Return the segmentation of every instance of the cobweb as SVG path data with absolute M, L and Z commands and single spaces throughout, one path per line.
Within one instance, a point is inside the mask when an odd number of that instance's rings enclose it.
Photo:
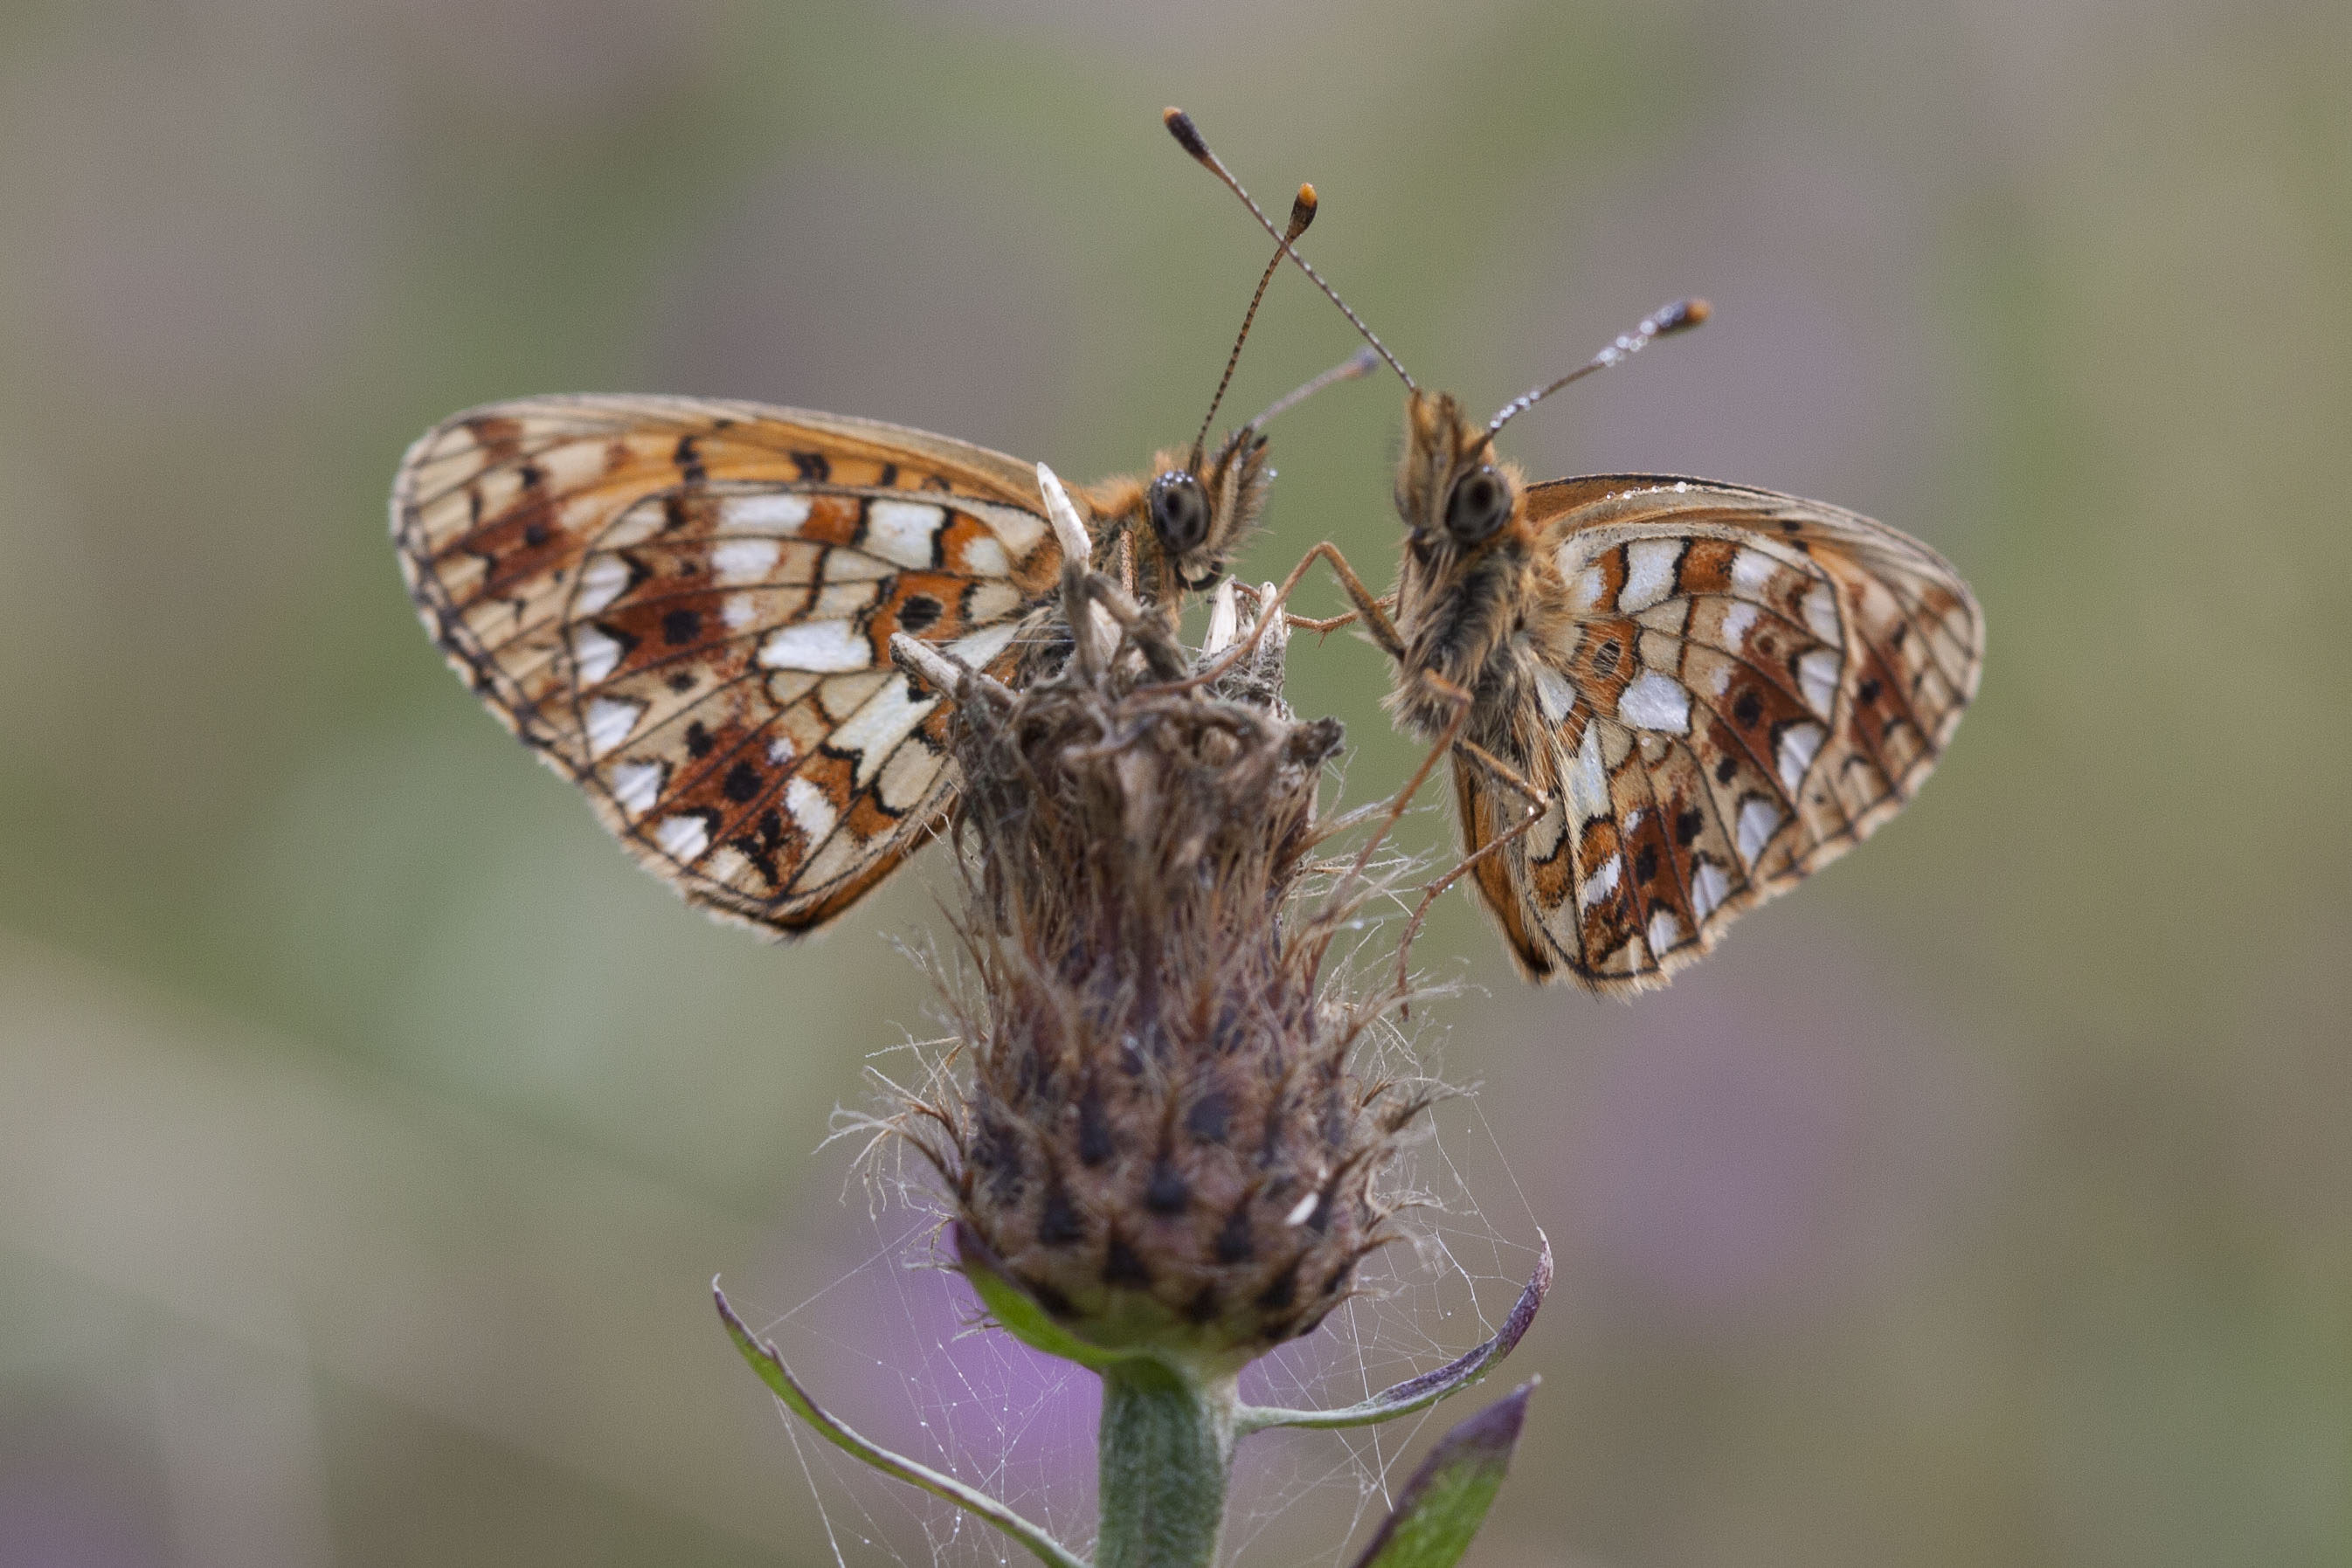
M 877 1179 L 846 1195 L 840 1244 L 819 1291 L 782 1311 L 755 1300 L 737 1303 L 826 1409 L 863 1435 L 996 1496 L 1083 1554 L 1091 1551 L 1095 1515 L 1095 1432 L 1100 1386 L 1093 1375 L 985 1327 L 971 1287 L 953 1270 L 940 1195 L 910 1171 L 905 1179 Z M 1242 1375 L 1241 1396 L 1253 1404 L 1313 1407 L 1349 1404 L 1448 1360 L 1493 1335 L 1536 1263 L 1536 1226 L 1517 1187 L 1499 1197 L 1517 1216 L 1507 1239 L 1461 1180 L 1455 1153 L 1490 1136 L 1471 1096 L 1443 1103 L 1393 1164 L 1386 1192 L 1414 1200 L 1400 1216 L 1407 1239 L 1363 1260 L 1357 1293 L 1313 1333 L 1255 1364 Z M 1450 1427 L 1509 1385 L 1504 1374 L 1461 1399 L 1384 1426 L 1339 1432 L 1266 1431 L 1242 1440 L 1223 1556 L 1265 1568 L 1337 1568 L 1385 1514 L 1430 1422 Z M 823 1526 L 808 1554 L 846 1568 L 882 1563 L 1026 1564 L 1029 1554 L 989 1526 L 905 1484 L 881 1477 L 815 1436 L 778 1406 L 779 1421 Z

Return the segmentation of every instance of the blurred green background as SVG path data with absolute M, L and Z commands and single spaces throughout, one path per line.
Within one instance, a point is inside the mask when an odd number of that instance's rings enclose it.
M 1257 4 L 981 0 L 768 8 L 736 0 L 23 0 L 0 11 L 0 1564 L 820 1564 L 1003 1556 L 796 1451 L 711 1321 L 704 1282 L 723 1271 L 756 1317 L 823 1320 L 830 1281 L 863 1281 L 864 1367 L 955 1323 L 950 1284 L 898 1267 L 825 1124 L 874 1052 L 927 1030 L 928 990 L 889 942 L 936 925 L 937 863 L 789 950 L 706 923 L 639 873 L 444 672 L 404 602 L 383 522 L 393 464 L 425 424 L 469 402 L 551 390 L 652 390 L 765 398 L 925 425 L 1094 477 L 1190 434 L 1266 246 L 1157 122 L 1178 101 L 1269 202 L 1312 178 L 1325 204 L 1307 249 L 1423 380 L 1496 405 L 1679 293 L 1711 297 L 1718 321 L 1517 422 L 1508 447 L 1537 474 L 1679 469 L 1834 499 L 1919 533 L 1972 578 L 1991 631 L 1983 696 L 1922 800 L 1865 850 L 1743 925 L 1716 959 L 1633 1008 L 1522 988 L 1467 903 L 1450 900 L 1423 956 L 1476 988 L 1434 1015 L 1446 1072 L 1486 1092 L 1444 1113 L 1439 1145 L 1490 1318 L 1540 1225 L 1559 1249 L 1560 1289 L 1517 1364 L 1548 1379 L 1479 1562 L 1621 1565 L 2345 1563 L 2352 1555 L 2352 868 L 2346 457 L 2352 442 L 2352 10 L 2332 0 Z M 1367 380 L 1286 419 L 1261 578 L 1325 536 L 1385 576 L 1397 388 Z M 1402 776 L 1372 652 L 1343 637 L 1296 653 L 1297 703 L 1349 721 L 1356 798 Z M 1234 392 L 1243 414 L 1353 347 L 1335 312 L 1280 277 Z M 1394 1451 L 1249 1538 L 1246 1562 L 1339 1563 Z M 911 1431 L 921 1406 L 827 1360 L 822 1333 L 794 1352 L 853 1418 Z M 1086 1420 L 1084 1380 L 1023 1394 L 1045 1427 Z M 1461 1314 L 1425 1325 L 1432 1355 L 1481 1332 Z

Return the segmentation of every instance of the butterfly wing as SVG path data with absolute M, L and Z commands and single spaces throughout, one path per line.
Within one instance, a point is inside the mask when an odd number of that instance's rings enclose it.
M 1541 821 L 1486 866 L 1479 883 L 1526 968 L 1538 978 L 1563 972 L 1604 993 L 1648 989 L 1708 950 L 1732 919 L 1844 852 L 1901 808 L 1934 768 L 1977 686 L 1981 664 L 1982 614 L 1964 581 L 1929 549 L 1853 513 L 1777 493 L 1663 476 L 1596 476 L 1531 486 L 1525 497 L 1562 599 L 1534 624 L 1525 663 L 1533 691 L 1507 740 L 1552 797 Z M 1511 821 L 1484 779 L 1459 770 L 1465 828 L 1474 847 Z
M 490 405 L 446 420 L 411 447 L 395 479 L 392 526 L 413 599 L 454 667 L 529 747 L 584 789 L 603 821 L 641 862 L 711 912 L 791 934 L 820 925 L 855 899 L 937 829 L 955 787 L 946 748 L 947 704 L 917 693 L 888 659 L 889 636 L 904 630 L 1004 676 L 1061 564 L 1030 467 L 988 450 L 889 424 L 747 403 L 648 397 L 555 397 Z

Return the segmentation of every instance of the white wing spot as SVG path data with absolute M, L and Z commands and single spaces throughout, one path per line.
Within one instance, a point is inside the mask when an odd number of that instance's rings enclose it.
M 722 604 L 722 620 L 730 631 L 740 632 L 755 621 L 759 612 L 759 600 L 755 595 L 748 592 L 730 594 Z
M 1605 768 L 1602 761 L 1599 724 L 1588 721 L 1578 753 L 1570 767 L 1568 779 L 1570 800 L 1579 824 L 1610 813 L 1611 805 Z
M 904 811 L 915 807 L 946 767 L 945 759 L 923 746 L 900 746 L 892 752 L 880 775 L 877 789 L 884 804 L 896 810 Z
M 1580 893 L 1580 907 L 1587 909 L 1610 895 L 1616 890 L 1622 873 L 1622 854 L 1612 854 L 1584 883 Z
M 1588 566 L 1575 575 L 1570 583 L 1570 606 L 1579 614 L 1590 614 L 1599 607 L 1606 591 L 1605 576 L 1598 563 Z
M 789 736 L 779 734 L 772 738 L 767 748 L 767 756 L 772 764 L 781 767 L 794 760 L 795 751 L 793 741 Z
M 1537 823 L 1529 831 L 1527 839 L 1529 859 L 1538 862 L 1549 861 L 1565 832 L 1563 809 L 1559 796 L 1555 793 L 1549 801 Z
M 1047 531 L 1046 519 L 1033 512 L 1012 507 L 957 497 L 957 509 L 975 517 L 992 530 L 1003 546 L 1013 557 L 1027 557 Z
M 1721 634 L 1726 650 L 1736 653 L 1741 651 L 1748 635 L 1759 613 L 1758 605 L 1741 600 L 1733 603 L 1724 613 L 1721 622 Z
M 717 545 L 713 552 L 713 566 L 722 580 L 739 582 L 761 580 L 771 572 L 780 556 L 782 547 L 780 539 L 773 537 L 728 538 Z
M 1742 548 L 1735 554 L 1729 575 L 1735 590 L 1745 598 L 1761 596 L 1781 564 L 1766 553 L 1750 548 Z
M 1012 567 L 1003 544 L 992 536 L 978 536 L 965 538 L 957 548 L 953 566 L 971 575 L 982 578 L 1002 578 L 1010 574 Z
M 624 651 L 620 643 L 593 624 L 574 627 L 572 635 L 572 647 L 577 682 L 583 686 L 600 684 L 616 668 Z
M 934 564 L 937 538 L 946 517 L 942 508 L 935 505 L 896 500 L 876 499 L 868 503 L 866 529 L 861 549 L 907 568 L 928 568 Z
M 699 857 L 708 847 L 709 839 L 708 822 L 699 815 L 680 814 L 665 818 L 656 829 L 656 839 L 662 851 L 675 860 L 689 863 Z
M 1661 907 L 1654 911 L 1647 927 L 1647 940 L 1653 954 L 1660 956 L 1681 943 L 1683 929 L 1680 919 L 1673 911 Z
M 1689 732 L 1690 694 L 1678 680 L 1655 671 L 1647 671 L 1628 685 L 1621 694 L 1616 713 L 1622 721 L 1640 729 L 1676 734 Z
M 783 796 L 786 810 L 809 843 L 814 845 L 824 840 L 837 821 L 838 814 L 824 791 L 808 779 L 796 776 L 787 782 Z
M 1627 546 L 1628 570 L 1626 582 L 1618 598 L 1618 610 L 1624 613 L 1635 613 L 1659 602 L 1672 593 L 1675 580 L 1675 568 L 1683 549 L 1682 541 L 1672 539 L 1646 539 Z
M 1022 595 L 1012 583 L 1002 580 L 982 580 L 968 591 L 964 601 L 963 612 L 969 623 L 979 624 L 998 620 L 1016 611 L 1023 602 Z
M 1574 688 L 1566 678 L 1548 664 L 1537 660 L 1534 664 L 1534 678 L 1539 704 L 1547 722 L 1556 726 L 1564 720 L 1574 706 L 1575 695 Z
M 1824 582 L 1817 583 L 1805 593 L 1802 601 L 1802 611 L 1808 626 L 1821 642 L 1834 644 L 1842 642 L 1842 631 L 1833 589 Z
M 940 705 L 940 697 L 913 698 L 905 674 L 896 674 L 835 730 L 827 743 L 840 751 L 856 751 L 855 783 L 861 788 L 867 784 L 909 734 Z
M 766 533 L 786 536 L 795 534 L 806 521 L 811 510 L 810 497 L 788 493 L 730 496 L 721 502 L 719 531 L 729 533 Z
M 1723 868 L 1713 861 L 1703 857 L 1696 862 L 1692 880 L 1693 907 L 1695 917 L 1703 924 L 1716 908 L 1721 905 L 1729 890 L 1728 879 Z
M 1016 627 L 1012 624 L 1000 624 L 977 631 L 947 643 L 947 650 L 974 668 L 983 668 L 999 654 L 1013 639 Z
M 1741 804 L 1737 821 L 1737 843 L 1743 861 L 1752 867 L 1784 818 L 1777 804 L 1759 797 L 1749 797 Z
M 766 667 L 820 672 L 841 672 L 867 669 L 874 664 L 871 643 L 846 621 L 821 621 L 785 626 L 772 633 L 761 645 L 759 660 Z
M 591 559 L 582 570 L 572 613 L 583 616 L 597 613 L 610 604 L 627 586 L 632 573 L 627 562 L 617 555 L 604 554 Z
M 665 771 L 664 765 L 656 762 L 628 761 L 616 765 L 612 777 L 612 787 L 615 800 L 631 817 L 640 815 L 654 804 L 658 796 Z
M 586 732 L 592 758 L 602 757 L 625 741 L 635 727 L 644 711 L 640 705 L 607 698 L 598 698 L 589 706 L 586 715 Z
M 1797 791 L 1827 732 L 1821 726 L 1810 723 L 1790 726 L 1780 734 L 1777 754 L 1779 773 L 1784 787 L 1793 796 Z
M 1819 647 L 1808 651 L 1797 661 L 1801 691 L 1808 706 L 1825 720 L 1832 716 L 1843 666 L 1843 656 L 1833 648 Z

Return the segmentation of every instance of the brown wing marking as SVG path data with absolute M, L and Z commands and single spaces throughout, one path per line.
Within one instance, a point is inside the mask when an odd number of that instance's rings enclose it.
M 956 785 L 945 754 L 946 704 L 915 695 L 888 663 L 888 638 L 899 630 L 944 644 L 1003 676 L 1019 664 L 1037 607 L 1060 566 L 1028 469 L 1000 455 L 898 427 L 758 405 L 642 398 L 554 398 L 479 409 L 447 421 L 412 447 L 394 488 L 394 529 L 419 611 L 458 670 L 512 729 L 587 791 L 600 816 L 640 862 L 718 914 L 791 933 L 829 919 L 939 828 Z
M 1981 615 L 1964 583 L 1926 547 L 1857 515 L 1763 491 L 1654 476 L 1604 476 L 1532 486 L 1528 502 L 1559 571 L 1552 584 L 1563 605 L 1533 651 L 1552 733 L 1529 763 L 1565 803 L 1507 860 L 1507 877 L 1480 879 L 1490 907 L 1522 911 L 1506 928 L 1531 973 L 1527 936 L 1539 934 L 1542 956 L 1599 991 L 1622 994 L 1658 985 L 1713 946 L 1730 921 L 1841 854 L 1898 810 L 1933 767 L 1975 688 L 1981 664 Z
M 1487 910 L 1501 926 L 1507 946 L 1528 978 L 1539 981 L 1549 977 L 1557 967 L 1549 943 L 1531 930 L 1512 866 L 1525 852 L 1520 845 L 1510 845 L 1472 867 L 1472 876 Z M 1477 768 L 1456 756 L 1454 765 L 1458 821 L 1462 826 L 1464 857 L 1475 854 L 1507 827 L 1498 815 L 1496 793 Z M 1550 809 L 1557 810 L 1556 797 Z

